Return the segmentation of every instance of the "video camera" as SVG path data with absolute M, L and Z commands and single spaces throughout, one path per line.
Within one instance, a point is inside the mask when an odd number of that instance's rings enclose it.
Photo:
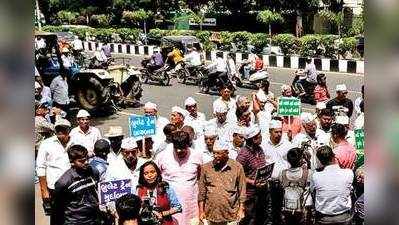
M 160 225 L 161 223 L 157 217 L 153 212 L 154 211 L 159 211 L 159 210 L 154 204 L 153 198 L 153 193 L 151 190 L 149 193 L 149 197 L 146 197 L 142 199 L 142 206 L 140 210 L 140 225 Z

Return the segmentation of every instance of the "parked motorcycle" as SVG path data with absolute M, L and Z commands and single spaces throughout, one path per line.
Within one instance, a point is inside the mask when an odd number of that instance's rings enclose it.
M 154 82 L 158 82 L 160 85 L 167 86 L 170 84 L 170 75 L 169 73 L 170 69 L 170 65 L 166 63 L 165 64 L 164 66 L 160 68 L 153 71 L 150 69 L 149 64 L 150 59 L 143 59 L 141 63 L 142 67 L 143 67 L 140 71 L 142 74 L 142 81 L 147 84 L 151 81 Z
M 236 89 L 236 87 L 226 72 L 222 73 L 217 76 L 213 75 L 211 70 L 204 66 L 203 65 L 200 69 L 203 76 L 199 78 L 198 83 L 199 88 L 201 93 L 209 93 L 210 90 L 218 92 L 219 89 L 223 86 L 229 86 L 232 91 L 232 96 L 234 96 L 234 93 Z
M 314 105 L 316 104 L 316 102 L 314 98 L 314 90 L 317 84 L 313 84 L 308 82 L 304 82 L 302 81 L 306 79 L 306 76 L 302 70 L 299 70 L 294 73 L 294 79 L 291 85 L 293 96 L 300 98 L 300 99 L 302 103 L 306 103 Z

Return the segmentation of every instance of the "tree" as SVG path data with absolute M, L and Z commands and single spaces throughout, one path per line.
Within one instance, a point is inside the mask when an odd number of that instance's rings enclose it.
M 57 18 L 62 22 L 60 23 L 64 23 L 71 24 L 71 23 L 79 14 L 75 12 L 73 12 L 62 10 L 57 13 Z
M 257 20 L 262 23 L 267 24 L 269 28 L 269 33 L 270 43 L 269 41 L 270 46 L 269 46 L 271 49 L 271 37 L 272 33 L 271 26 L 273 23 L 283 23 L 284 21 L 284 19 L 280 13 L 269 11 L 271 10 L 265 10 L 260 12 L 259 12 L 257 16 Z
M 282 9 L 292 12 L 294 12 L 296 16 L 296 26 L 295 28 L 297 37 L 302 36 L 303 30 L 303 22 L 302 24 L 304 13 L 316 13 L 317 10 L 319 5 L 319 0 L 281 0 L 281 5 Z
M 344 22 L 344 13 L 342 12 L 335 13 L 329 10 L 321 10 L 318 14 L 320 17 L 326 20 L 330 23 L 338 28 L 338 34 L 341 38 L 341 32 L 342 26 Z
M 144 32 L 146 35 L 146 22 L 149 18 L 153 16 L 153 13 L 149 11 L 145 11 L 142 9 L 134 11 L 124 11 L 122 14 L 122 23 L 129 24 L 138 24 L 143 23 Z

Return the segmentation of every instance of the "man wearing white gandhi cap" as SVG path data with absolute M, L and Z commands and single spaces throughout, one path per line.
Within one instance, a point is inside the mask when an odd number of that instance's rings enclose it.
M 114 161 L 114 162 L 110 164 L 104 176 L 104 181 L 109 181 L 127 179 L 131 180 L 132 193 L 136 193 L 135 192 L 136 187 L 138 184 L 140 166 L 146 162 L 142 158 L 137 157 L 138 151 L 138 147 L 135 138 L 131 137 L 127 137 L 122 140 L 121 147 L 121 153 L 123 160 Z
M 188 112 L 180 107 L 178 106 L 174 106 L 173 108 L 172 106 L 170 117 L 170 123 L 176 126 L 176 127 L 179 131 L 185 124 L 184 123 L 185 118 L 188 114 Z
M 233 124 L 228 121 L 227 119 L 228 109 L 226 104 L 220 102 L 216 102 L 216 104 L 214 103 L 213 111 L 216 118 L 210 119 L 206 125 L 206 126 L 210 125 L 215 126 L 219 137 L 220 138 L 224 140 L 231 140 L 232 134 Z
M 269 126 L 269 138 L 263 141 L 261 146 L 265 153 L 266 157 L 270 157 L 271 160 L 275 163 L 272 175 L 272 179 L 278 179 L 281 172 L 285 169 L 289 168 L 289 164 L 286 157 L 287 153 L 293 146 L 287 139 L 282 138 L 282 121 L 272 119 Z
M 169 124 L 169 120 L 167 118 L 160 116 L 158 112 L 157 106 L 156 104 L 151 102 L 147 102 L 144 106 L 144 115 L 151 116 L 155 116 L 156 120 L 156 124 L 155 135 L 150 136 L 154 142 L 153 145 L 153 149 L 158 149 L 159 147 L 166 138 L 163 132 L 163 128 L 168 124 Z
M 190 124 L 194 129 L 197 136 L 198 137 L 202 137 L 204 132 L 204 127 L 206 122 L 206 118 L 204 113 L 200 112 L 198 112 L 198 105 L 195 99 L 191 97 L 189 97 L 184 101 L 185 109 L 190 113 L 185 117 L 184 124 Z

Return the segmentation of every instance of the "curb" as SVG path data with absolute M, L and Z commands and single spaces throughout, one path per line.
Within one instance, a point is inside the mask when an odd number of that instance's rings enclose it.
M 347 73 L 360 74 L 364 75 L 364 61 L 360 60 L 341 60 L 325 58 L 312 58 L 312 62 L 313 61 L 318 71 Z M 306 64 L 305 62 L 307 58 L 298 56 L 286 56 L 266 55 L 262 55 L 263 60 L 264 64 L 270 67 L 280 68 L 299 69 L 304 69 Z M 111 53 L 127 54 L 134 55 L 153 55 L 153 49 L 158 46 L 144 45 L 123 44 L 117 43 L 110 43 Z M 94 51 L 98 48 L 103 46 L 103 43 L 95 42 L 88 42 L 84 41 L 83 44 L 84 50 L 89 51 Z M 244 60 L 248 59 L 248 53 L 235 53 L 235 59 L 237 63 L 240 63 Z M 216 53 L 220 51 L 211 51 L 205 53 L 205 60 L 212 60 L 216 58 Z M 222 51 L 225 59 L 229 52 Z

